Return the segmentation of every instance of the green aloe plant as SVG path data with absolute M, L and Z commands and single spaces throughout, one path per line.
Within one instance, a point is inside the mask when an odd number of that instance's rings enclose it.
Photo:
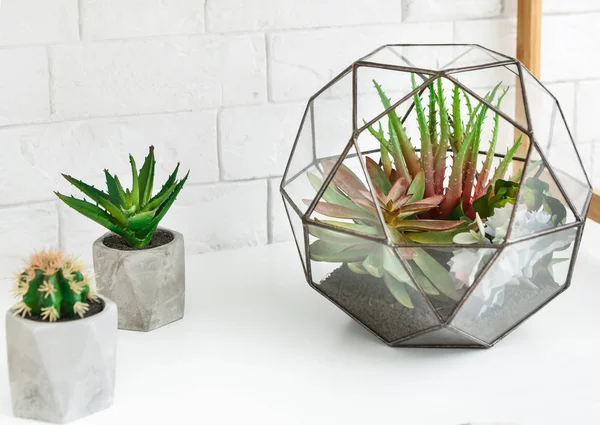
M 478 211 L 484 219 L 493 213 L 493 209 L 508 202 L 514 203 L 514 184 L 503 180 L 521 142 L 520 138 L 513 143 L 492 174 L 491 170 L 498 138 L 499 116 L 495 113 L 490 145 L 480 171 L 477 167 L 483 124 L 489 109 L 484 102 L 473 107 L 467 94 L 462 92 L 458 86 L 454 86 L 451 109 L 447 107 L 441 77 L 428 86 L 429 100 L 426 113 L 421 94 L 416 93 L 413 98 L 420 138 L 419 154 L 413 146 L 404 125 L 394 110 L 389 111 L 387 135 L 380 122 L 378 129 L 368 127 L 370 134 L 378 140 L 380 145 L 380 162 L 366 156 L 365 161 L 366 169 L 374 191 L 372 196 L 365 184 L 345 164 L 340 164 L 313 211 L 332 219 L 319 221 L 332 228 L 338 227 L 356 233 L 381 237 L 379 212 L 383 218 L 389 234 L 397 245 L 412 243 L 452 244 L 455 235 L 477 229 L 476 215 Z M 315 261 L 345 263 L 352 272 L 381 278 L 390 291 L 401 304 L 409 308 L 413 307 L 408 287 L 414 287 L 413 277 L 426 294 L 443 299 L 459 300 L 461 296 L 446 268 L 424 249 L 415 247 L 393 248 L 321 227 L 309 226 L 309 231 L 316 240 L 311 243 L 310 250 L 311 259 Z M 317 192 L 336 164 L 336 160 L 322 160 L 322 176 L 308 172 L 308 179 Z M 499 94 L 500 83 L 484 97 L 488 104 L 495 102 L 498 108 L 508 89 Z M 380 85 L 374 80 L 375 88 L 384 107 L 388 110 L 392 104 Z M 462 120 L 461 109 L 463 95 L 469 112 L 468 119 Z M 446 179 L 446 170 L 451 157 L 450 175 Z M 412 85 L 416 90 L 417 85 L 413 74 Z M 312 205 L 312 200 L 303 200 L 308 205 Z
M 152 196 L 155 168 L 154 146 L 150 146 L 149 151 L 139 172 L 133 157 L 129 154 L 132 176 L 132 189 L 124 189 L 118 177 L 110 174 L 108 170 L 104 170 L 107 188 L 107 193 L 68 175 L 63 175 L 66 180 L 91 199 L 94 203 L 55 192 L 58 197 L 70 207 L 120 236 L 132 247 L 140 249 L 148 245 L 159 223 L 172 205 L 188 178 L 189 171 L 183 179 L 177 181 L 177 176 L 179 168 L 179 163 L 159 192 Z

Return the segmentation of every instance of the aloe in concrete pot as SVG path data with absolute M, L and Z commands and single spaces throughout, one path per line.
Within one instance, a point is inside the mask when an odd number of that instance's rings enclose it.
M 105 170 L 107 193 L 65 174 L 65 179 L 91 199 L 94 203 L 57 193 L 58 197 L 68 205 L 87 217 L 107 228 L 110 232 L 103 235 L 93 243 L 93 257 L 96 276 L 100 293 L 114 300 L 119 307 L 119 328 L 127 330 L 150 331 L 180 319 L 184 316 L 185 292 L 185 260 L 183 236 L 174 231 L 157 227 L 172 205 L 187 180 L 189 174 L 177 181 L 178 165 L 158 193 L 152 196 L 155 166 L 154 149 L 152 145 L 139 172 L 134 157 L 129 156 L 132 175 L 132 189 L 124 189 L 118 177 Z
M 117 307 L 111 301 L 96 294 L 90 276 L 76 259 L 67 256 L 56 250 L 45 250 L 33 254 L 24 270 L 16 274 L 13 292 L 20 300 L 6 315 L 6 332 L 9 374 L 14 414 L 19 417 L 42 420 L 57 423 L 66 423 L 112 406 L 114 390 L 117 323 Z

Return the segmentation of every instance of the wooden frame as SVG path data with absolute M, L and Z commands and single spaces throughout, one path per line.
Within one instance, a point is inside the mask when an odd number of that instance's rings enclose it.
M 518 0 L 517 23 L 517 59 L 523 63 L 536 77 L 540 78 L 541 64 L 541 36 L 542 14 L 542 0 Z M 595 190 L 592 196 L 588 217 L 596 222 L 600 222 L 600 192 Z M 517 155 L 524 157 L 528 149 L 527 144 L 522 144 Z M 516 113 L 517 117 L 522 116 L 524 111 L 517 109 Z M 517 106 L 521 103 L 517 101 Z

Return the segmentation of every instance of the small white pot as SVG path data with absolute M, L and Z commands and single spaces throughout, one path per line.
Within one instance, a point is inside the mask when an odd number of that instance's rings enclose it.
M 127 251 L 112 248 L 105 245 L 102 241 L 112 233 L 105 234 L 93 243 L 93 259 L 97 285 L 99 293 L 111 299 L 119 306 L 119 329 L 147 332 L 183 318 L 185 303 L 185 256 L 183 235 L 171 230 L 163 229 L 173 234 L 174 238 L 170 243 L 153 248 Z
M 17 417 L 41 420 L 56 423 L 67 423 L 110 407 L 113 403 L 116 366 L 117 320 L 117 305 L 103 297 L 105 305 L 101 312 L 87 318 L 64 322 L 53 323 L 36 321 L 16 316 L 10 310 L 6 315 L 6 334 L 10 385 L 11 389 L 13 412 Z

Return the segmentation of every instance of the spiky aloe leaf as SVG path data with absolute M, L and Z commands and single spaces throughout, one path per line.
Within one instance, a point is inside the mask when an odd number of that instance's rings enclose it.
M 475 191 L 475 198 L 479 197 L 485 193 L 489 184 L 487 181 L 488 179 L 495 153 L 498 138 L 499 128 L 499 115 L 497 112 L 494 116 L 494 124 L 492 136 L 488 150 L 481 171 L 478 176 Z M 507 87 L 499 97 L 496 106 L 499 110 L 502 100 L 510 88 Z
M 419 93 L 415 93 L 414 100 L 421 142 L 421 168 L 425 173 L 425 198 L 434 195 L 434 181 L 433 158 L 433 154 L 430 135 L 427 121 Z M 412 89 L 416 89 L 418 87 L 416 83 L 414 74 L 411 74 Z
M 123 201 L 120 196 L 119 189 L 117 186 L 115 179 L 108 171 L 107 169 L 104 170 L 106 182 L 108 195 L 110 200 L 113 204 L 117 206 L 121 206 Z
M 428 121 L 430 138 L 431 138 L 432 148 L 434 156 L 437 151 L 438 145 L 437 118 L 437 96 L 435 87 L 435 83 L 432 82 L 428 87 L 429 91 Z
M 351 219 L 371 219 L 373 218 L 372 214 L 366 211 L 362 211 L 352 208 L 348 208 L 344 206 L 336 204 L 325 202 L 318 202 L 315 206 L 314 211 L 320 214 L 330 217 L 334 218 Z M 310 206 L 313 200 L 305 199 L 303 201 L 306 205 Z
M 463 143 L 464 135 L 462 119 L 461 114 L 461 109 L 460 90 L 458 86 L 454 86 L 453 90 L 452 103 L 452 122 L 453 126 L 452 149 L 455 154 L 459 151 Z
M 123 187 L 117 175 L 114 175 L 114 181 L 121 201 L 121 205 L 123 209 L 127 210 L 131 208 L 131 199 L 127 195 L 123 188 Z
M 381 146 L 382 147 L 389 151 L 392 151 L 393 147 L 390 143 L 385 137 L 381 123 L 380 121 L 379 124 L 379 130 L 375 130 L 372 126 L 369 126 L 368 129 L 369 133 L 379 141 Z M 364 124 L 365 123 L 367 122 L 363 120 Z
M 187 180 L 189 176 L 189 170 L 184 178 L 177 183 L 175 188 L 169 196 L 158 208 L 155 212 L 154 217 L 149 227 L 155 230 L 159 223 L 166 214 L 176 199 Z
M 87 217 L 111 231 L 121 235 L 122 229 L 116 219 L 108 214 L 108 213 L 97 206 L 87 201 L 78 199 L 71 196 L 67 196 L 63 195 L 58 192 L 54 192 L 58 198 L 62 200 L 65 204 Z
M 154 146 L 150 146 L 148 154 L 145 159 L 142 167 L 139 174 L 140 203 L 141 207 L 142 206 L 146 205 L 151 197 L 152 193 L 155 169 Z
M 385 173 L 381 168 L 374 160 L 369 157 L 366 157 L 366 167 L 370 178 L 372 183 L 385 194 L 387 195 L 391 189 L 392 185 Z
M 114 217 L 116 221 L 122 225 L 125 225 L 127 221 L 126 217 L 119 207 L 112 203 L 108 194 L 93 187 L 79 180 L 67 175 L 63 174 L 63 177 L 70 183 L 92 199 L 95 202 L 104 208 L 108 213 Z
M 137 211 L 140 205 L 140 194 L 139 181 L 137 169 L 135 161 L 132 155 L 129 155 L 130 162 L 132 175 L 132 179 L 131 200 L 132 206 L 134 206 L 136 211 Z
M 143 231 L 143 229 L 147 228 L 154 216 L 154 211 L 149 211 L 147 212 L 141 212 L 129 217 L 127 223 L 127 227 L 130 228 L 135 234 L 139 231 Z
M 388 114 L 388 118 L 398 138 L 399 146 L 410 174 L 412 176 L 416 175 L 420 169 L 419 161 L 412 145 L 408 137 L 401 121 L 394 110 L 391 110 Z M 389 99 L 379 84 L 374 79 L 373 82 L 385 109 L 389 109 L 392 106 Z
M 490 185 L 493 185 L 498 179 L 503 179 L 513 158 L 517 151 L 521 143 L 522 135 L 521 134 L 517 140 L 514 143 L 512 147 L 508 149 L 506 154 L 497 167 L 491 180 L 490 181 Z
M 399 178 L 403 178 L 409 182 L 413 177 L 410 173 L 403 154 L 401 150 L 399 150 L 394 155 L 394 151 L 390 151 L 394 159 L 394 163 L 396 167 L 396 171 Z M 400 143 L 393 125 L 391 120 L 388 120 L 388 130 L 392 146 L 399 146 Z
M 443 190 L 446 168 L 446 162 L 450 131 L 450 125 L 448 119 L 448 112 L 445 103 L 445 99 L 443 89 L 443 83 L 441 78 L 438 78 L 436 82 L 437 86 L 437 93 L 436 97 L 440 113 L 440 131 L 439 144 L 434 159 L 434 190 L 435 194 L 443 194 Z
M 177 176 L 180 164 L 178 162 L 176 167 L 165 183 L 163 185 L 161 189 L 153 198 L 148 201 L 148 203 L 153 203 L 154 200 L 163 196 L 165 192 L 170 191 L 171 191 L 172 186 L 174 186 Z

